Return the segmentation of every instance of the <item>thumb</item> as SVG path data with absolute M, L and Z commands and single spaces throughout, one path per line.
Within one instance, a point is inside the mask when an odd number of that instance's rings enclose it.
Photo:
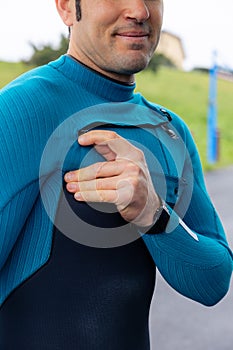
M 117 158 L 128 158 L 129 151 L 132 146 L 129 142 L 121 137 L 116 133 L 112 131 L 106 130 L 93 130 L 81 135 L 78 139 L 79 144 L 85 146 L 94 145 L 97 152 L 101 154 L 104 158 L 111 161 Z

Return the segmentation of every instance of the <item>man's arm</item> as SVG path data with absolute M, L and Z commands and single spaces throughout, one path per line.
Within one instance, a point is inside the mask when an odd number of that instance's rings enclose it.
M 16 98 L 16 95 L 7 92 L 1 92 L 0 101 L 0 162 L 1 166 L 0 177 L 1 190 L 0 203 L 0 270 L 5 263 L 23 227 L 39 193 L 38 176 L 35 169 L 35 165 L 36 159 L 34 150 L 35 146 L 35 138 L 32 132 L 32 127 L 29 122 L 25 109 L 25 116 L 21 110 L 23 98 Z
M 168 207 L 171 215 L 167 228 L 169 233 L 164 232 L 153 234 L 153 227 L 150 234 L 144 234 L 143 238 L 154 260 L 162 275 L 172 287 L 182 294 L 206 305 L 212 305 L 219 301 L 226 293 L 228 289 L 232 270 L 232 256 L 226 241 L 222 226 L 205 189 L 201 168 L 195 147 L 192 143 L 189 148 L 191 163 L 187 162 L 184 169 L 184 177 L 188 177 L 190 168 L 194 170 L 194 185 L 190 205 L 184 217 L 182 213 L 182 203 L 185 199 L 185 190 L 180 200 L 181 204 L 177 206 L 177 212 Z M 67 190 L 74 193 L 76 200 L 91 202 L 108 202 L 115 203 L 120 213 L 125 220 L 132 222 L 138 226 L 150 226 L 153 222 L 154 215 L 160 205 L 160 201 L 153 187 L 147 166 L 140 152 L 133 146 L 113 132 L 96 130 L 87 133 L 78 141 L 83 145 L 95 145 L 97 151 L 105 157 L 107 162 L 97 164 L 66 174 Z
M 232 253 L 228 245 L 223 228 L 217 213 L 212 203 L 206 190 L 202 169 L 198 153 L 195 145 L 191 136 L 187 129 L 186 140 L 186 144 L 188 156 L 183 171 L 183 178 L 188 179 L 192 176 L 193 182 L 191 186 L 189 180 L 186 185 L 192 187 L 184 189 L 173 211 L 170 207 L 171 218 L 165 232 L 161 234 L 145 234 L 143 237 L 146 244 L 151 253 L 158 268 L 163 276 L 170 285 L 181 294 L 201 303 L 210 306 L 215 304 L 224 297 L 228 290 L 232 271 Z M 187 209 L 186 202 L 190 202 Z M 154 232 L 153 228 L 149 231 Z

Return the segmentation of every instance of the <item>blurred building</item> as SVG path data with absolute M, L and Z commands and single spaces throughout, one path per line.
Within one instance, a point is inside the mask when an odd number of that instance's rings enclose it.
M 218 77 L 225 80 L 232 82 L 233 82 L 233 70 L 226 68 L 222 67 L 218 67 Z
M 162 54 L 166 57 L 179 69 L 183 70 L 184 66 L 185 53 L 184 50 L 181 38 L 176 35 L 175 35 L 170 32 L 166 31 L 162 31 L 159 44 L 157 49 L 156 51 L 157 53 Z

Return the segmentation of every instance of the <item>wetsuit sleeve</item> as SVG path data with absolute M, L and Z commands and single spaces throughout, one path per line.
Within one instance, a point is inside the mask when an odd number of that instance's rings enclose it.
M 39 193 L 38 179 L 38 175 L 36 176 L 35 166 L 36 162 L 35 155 L 35 146 L 36 138 L 33 132 L 33 123 L 29 121 L 28 117 L 34 111 L 29 112 L 27 106 L 24 105 L 24 99 L 19 95 L 6 91 L 1 91 L 0 98 L 0 162 L 1 166 L 0 179 L 1 192 L 0 201 L 0 269 L 2 268 L 8 257 L 23 227 Z
M 224 297 L 228 290 L 232 271 L 232 253 L 227 243 L 223 228 L 217 213 L 210 199 L 205 186 L 201 165 L 196 147 L 192 139 L 191 135 L 188 135 L 186 142 L 188 152 L 190 156 L 187 160 L 183 172 L 183 178 L 193 177 L 193 181 L 192 188 L 183 192 L 180 197 L 178 205 L 173 209 L 169 208 L 171 215 L 166 231 L 160 234 L 144 234 L 143 238 L 155 262 L 157 267 L 164 278 L 174 289 L 183 295 L 205 305 L 210 306 L 215 304 Z M 187 193 L 190 193 L 188 209 L 184 212 L 182 207 L 183 203 L 187 203 Z

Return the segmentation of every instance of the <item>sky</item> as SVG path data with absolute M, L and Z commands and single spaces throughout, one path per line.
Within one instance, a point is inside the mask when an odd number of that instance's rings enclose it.
M 213 60 L 213 52 L 217 51 L 217 64 L 233 69 L 233 47 L 231 37 L 233 33 L 233 22 L 232 18 L 233 10 L 233 2 L 230 0 L 164 0 L 164 16 L 163 29 L 171 32 L 177 35 L 181 38 L 184 48 L 186 56 L 184 68 L 189 69 L 196 67 L 211 67 Z M 54 0 L 41 0 L 37 1 L 33 0 L 0 0 L 0 60 L 13 61 L 17 61 L 29 58 L 32 52 L 29 42 L 37 45 L 50 44 L 56 45 L 59 41 L 61 33 L 66 34 L 67 30 L 62 21 L 57 13 Z

